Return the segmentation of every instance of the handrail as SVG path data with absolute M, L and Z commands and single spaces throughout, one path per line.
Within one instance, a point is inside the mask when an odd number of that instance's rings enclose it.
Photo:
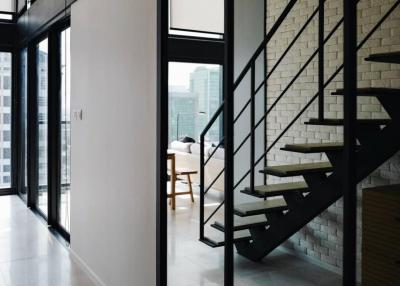
M 207 193 L 222 174 L 226 168 L 223 169 L 208 187 L 206 191 L 204 189 L 205 178 L 204 177 L 204 169 L 205 165 L 204 160 L 204 140 L 205 136 L 208 131 L 212 126 L 224 109 L 224 101 L 222 103 L 214 114 L 210 121 L 209 121 L 200 135 L 200 222 L 200 239 L 204 239 L 204 195 Z M 242 80 L 253 63 L 264 49 L 265 45 L 267 44 L 278 29 L 289 13 L 298 0 L 290 0 L 290 1 L 267 35 L 261 43 L 235 82 L 233 88 L 235 90 Z M 210 160 L 208 158 L 207 162 Z
M 220 141 L 216 147 L 214 147 L 214 149 L 212 153 L 208 155 L 210 156 L 208 158 L 205 162 L 204 165 L 208 165 L 207 164 L 219 148 L 220 147 L 221 147 L 224 142 L 224 136 Z
M 291 127 L 301 116 L 318 97 L 320 92 L 317 92 L 303 108 L 296 116 L 280 134 L 261 156 L 254 162 L 256 166 L 264 157 L 276 144 Z M 364 38 L 357 46 L 357 52 L 363 46 L 376 31 L 380 26 L 400 4 L 400 0 L 397 1 L 385 14 L 370 31 Z M 342 64 L 330 77 L 324 84 L 325 89 L 332 81 L 342 70 L 345 64 Z M 247 176 L 251 172 L 248 170 L 242 178 L 234 185 L 234 191 Z
M 215 183 L 220 177 L 223 173 L 224 173 L 225 169 L 224 167 L 220 172 L 214 179 L 212 182 L 207 188 L 204 193 L 205 194 L 209 193 L 208 192 L 212 187 Z
M 208 131 L 212 126 L 214 122 L 218 119 L 219 115 L 222 113 L 224 106 L 224 101 L 223 101 L 212 117 L 209 121 L 207 125 L 204 128 L 201 134 L 200 133 L 200 137 L 204 137 Z
M 319 7 L 317 7 L 296 35 L 288 46 L 287 48 L 278 60 L 274 65 L 267 75 L 259 85 L 256 89 L 255 93 L 257 94 L 259 90 L 263 87 L 266 82 L 274 72 L 279 65 L 286 56 L 287 54 L 291 49 L 311 22 L 316 15 L 317 15 L 319 11 Z M 250 98 L 238 114 L 234 120 L 234 124 L 239 119 L 245 110 L 249 105 L 250 103 Z M 326 0 L 323 1 L 326 2 Z
M 287 5 L 282 13 L 275 23 L 265 38 L 261 43 L 240 74 L 234 84 L 234 88 L 235 90 L 250 69 L 252 64 L 258 57 L 265 48 L 265 45 L 268 43 L 280 26 L 298 0 L 291 0 Z M 222 102 L 220 106 L 217 110 L 212 118 L 206 126 L 201 134 L 205 135 L 208 130 L 209 130 L 216 119 L 223 110 L 224 102 Z
M 209 216 L 206 220 L 205 219 L 204 225 L 208 223 L 209 221 L 222 206 L 224 205 L 225 201 L 224 199 L 218 206 Z
M 272 110 L 279 102 L 294 83 L 298 78 L 304 71 L 312 61 L 319 52 L 321 50 L 318 48 L 310 57 L 306 62 L 300 69 L 298 72 L 272 104 L 257 123 L 254 128 L 257 128 L 265 119 Z M 327 43 L 340 26 L 343 22 L 343 17 L 335 26 L 331 31 L 326 38 L 324 42 L 324 46 Z M 244 139 L 239 146 L 235 151 L 235 155 L 250 137 L 250 132 Z M 270 73 L 267 77 L 256 90 L 256 94 L 260 89 L 266 82 L 270 75 Z
M 238 77 L 234 84 L 234 89 L 236 89 L 239 85 L 250 69 L 252 64 L 258 57 L 265 48 L 265 47 L 269 42 L 284 20 L 297 2 L 299 0 L 291 0 L 286 6 L 285 8 L 268 33 L 248 62 Z
M 233 187 L 233 191 L 238 187 L 249 174 L 254 173 L 254 168 L 279 141 L 283 136 L 303 114 L 317 98 L 323 96 L 321 93 L 343 69 L 344 65 L 343 63 L 329 78 L 325 83 L 319 83 L 318 91 L 293 119 L 257 160 L 254 160 L 254 156 L 252 155 L 250 168 Z M 321 26 L 319 29 L 319 47 L 311 56 L 280 95 L 277 98 L 271 106 L 257 123 L 252 119 L 252 127 L 250 132 L 241 143 L 238 148 L 234 151 L 233 156 L 237 153 L 250 137 L 254 142 L 254 132 L 265 119 L 271 111 L 285 94 L 318 53 L 322 52 L 325 45 L 337 30 L 343 22 L 344 18 L 342 18 L 324 40 L 321 39 Z M 283 12 L 263 41 L 257 49 L 233 85 L 235 90 L 250 69 L 254 69 L 254 65 L 255 61 L 263 50 L 289 12 L 293 7 L 297 0 L 293 0 L 288 3 Z M 254 97 L 265 84 L 271 75 L 306 28 L 318 12 L 321 12 L 321 3 L 325 3 L 326 0 L 321 0 L 320 4 L 303 26 L 273 68 L 268 74 L 257 88 L 252 87 L 250 99 L 241 110 L 238 116 L 234 119 L 233 124 L 237 121 L 244 111 L 254 99 Z M 201 180 L 200 189 L 201 197 L 200 218 L 201 222 L 200 231 L 200 237 L 204 239 L 204 226 L 223 205 L 223 200 L 220 204 L 204 222 L 204 196 L 211 188 L 223 173 L 225 169 L 223 168 L 204 193 L 204 174 L 201 174 Z M 362 47 L 396 8 L 400 4 L 400 0 L 397 0 L 393 5 L 377 23 L 357 46 L 357 51 Z M 200 136 L 201 142 L 201 170 L 204 165 L 204 137 L 207 132 L 223 110 L 223 102 Z M 213 155 L 222 143 L 222 139 L 211 155 Z M 252 83 L 254 79 L 254 70 L 252 72 Z M 323 79 L 323 75 L 319 75 L 319 79 Z M 320 59 L 323 59 L 323 55 L 320 55 Z M 318 68 L 321 69 L 321 63 Z M 254 106 L 251 111 L 254 112 Z

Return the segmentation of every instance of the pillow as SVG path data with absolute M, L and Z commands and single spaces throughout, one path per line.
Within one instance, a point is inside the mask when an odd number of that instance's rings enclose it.
M 193 138 L 186 136 L 184 137 L 183 137 L 180 139 L 179 140 L 180 142 L 185 143 L 195 143 L 195 140 Z
M 200 143 L 195 143 L 190 146 L 190 152 L 195 155 L 200 155 Z M 207 157 L 209 153 L 209 151 L 210 145 L 206 143 L 205 142 L 204 149 L 204 156 Z
M 190 146 L 194 143 L 186 143 L 178 141 L 175 141 L 171 142 L 171 148 L 172 150 L 181 152 L 190 153 Z

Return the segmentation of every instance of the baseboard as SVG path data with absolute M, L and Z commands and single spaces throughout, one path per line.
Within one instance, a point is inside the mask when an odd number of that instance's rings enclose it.
M 100 286 L 107 286 L 97 275 L 75 252 L 71 249 L 70 250 L 70 255 L 72 260 L 77 263 L 88 276 L 92 281 L 95 285 Z
M 288 248 L 283 246 L 280 246 L 278 249 L 286 253 L 290 254 L 315 265 L 322 268 L 340 275 L 342 275 L 342 269 L 340 268 L 321 261 L 311 257 Z

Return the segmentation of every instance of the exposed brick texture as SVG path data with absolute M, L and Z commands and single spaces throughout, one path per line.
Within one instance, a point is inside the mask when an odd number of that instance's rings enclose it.
M 342 268 L 342 213 L 343 207 L 341 199 L 315 219 L 289 240 L 284 246 L 338 268 Z M 400 50 L 400 9 L 398 8 L 364 46 L 359 52 L 358 63 L 358 87 L 400 87 L 400 67 L 395 65 L 365 62 L 364 58 L 372 53 Z M 304 155 L 279 150 L 285 143 L 304 143 L 341 142 L 343 135 L 342 127 L 307 126 L 302 123 L 318 114 L 318 106 L 316 101 L 268 154 L 268 164 L 273 165 L 319 161 L 326 160 L 326 156 L 318 154 Z M 318 56 L 310 64 L 270 114 L 267 126 L 267 141 L 268 147 L 317 91 L 318 83 Z M 270 106 L 286 87 L 293 77 L 316 49 L 318 36 L 318 17 L 314 19 L 305 32 L 272 75 L 268 82 L 267 106 Z M 319 3 L 315 0 L 300 0 L 267 47 L 267 65 L 270 70 Z M 358 20 L 359 42 L 395 1 L 391 0 L 361 0 L 358 5 Z M 397 154 L 359 185 L 359 189 L 366 187 L 400 182 L 400 154 Z M 328 42 L 325 49 L 325 77 L 327 80 L 342 63 L 343 27 L 341 27 Z M 342 118 L 343 100 L 340 96 L 329 95 L 334 89 L 342 87 L 342 72 L 327 88 L 325 94 L 325 117 L 330 118 Z M 367 97 L 358 97 L 358 118 L 386 118 L 387 114 L 375 98 Z M 327 0 L 325 7 L 325 34 L 328 34 L 333 27 L 341 19 L 343 1 Z M 282 11 L 288 0 L 267 0 L 267 28 L 270 28 Z M 268 177 L 268 183 L 293 180 L 281 180 L 274 177 Z M 361 240 L 360 220 L 357 232 Z M 361 207 L 358 211 L 359 221 L 361 216 Z M 358 195 L 361 201 L 361 190 Z M 358 260 L 361 254 L 358 250 Z

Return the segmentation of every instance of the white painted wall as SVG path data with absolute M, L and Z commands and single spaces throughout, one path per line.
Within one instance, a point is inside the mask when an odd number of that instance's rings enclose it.
M 235 79 L 240 74 L 264 38 L 264 0 L 235 0 Z M 235 183 L 250 169 L 250 139 L 235 156 Z M 234 131 L 235 135 L 234 142 L 236 149 L 243 140 L 250 133 L 250 105 L 235 124 Z M 250 97 L 250 71 L 235 92 L 234 101 L 235 116 L 238 114 Z M 256 131 L 256 161 L 264 151 L 264 138 L 265 124 L 262 123 Z M 265 101 L 263 87 L 256 96 L 256 122 L 258 122 L 264 113 Z M 250 185 L 249 175 L 238 188 L 235 192 L 235 202 L 238 203 L 246 201 L 256 200 L 248 195 L 244 195 L 238 191 Z M 264 53 L 257 59 L 256 68 L 256 86 L 258 87 L 264 76 Z M 262 169 L 264 162 L 263 160 L 255 168 L 256 174 L 255 181 L 257 185 L 263 183 L 263 176 L 258 171 Z
M 156 157 L 156 0 L 80 0 L 72 6 L 71 50 L 72 66 L 72 109 L 83 109 L 83 121 L 72 121 L 72 177 L 71 208 L 71 242 L 72 252 L 105 286 L 155 285 L 156 275 Z

